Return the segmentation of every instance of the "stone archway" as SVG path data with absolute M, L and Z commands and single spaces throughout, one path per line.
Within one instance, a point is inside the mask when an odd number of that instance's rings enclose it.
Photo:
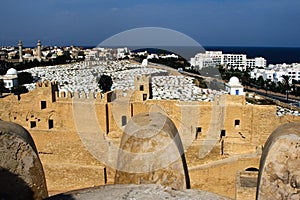
M 153 183 L 168 186 L 177 189 L 181 189 L 190 188 L 189 176 L 183 148 L 182 142 L 177 129 L 172 121 L 166 116 L 160 113 L 144 113 L 135 116 L 130 120 L 125 128 L 122 138 L 118 155 L 117 170 L 115 180 L 115 184 L 148 184 Z

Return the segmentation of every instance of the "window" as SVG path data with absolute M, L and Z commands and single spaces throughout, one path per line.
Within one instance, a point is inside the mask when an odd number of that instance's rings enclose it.
M 46 101 L 41 101 L 41 109 L 45 109 L 46 107 Z
M 36 126 L 36 122 L 34 121 L 30 121 L 30 128 L 35 128 Z
M 125 126 L 127 123 L 127 117 L 126 116 L 122 116 L 122 120 L 121 118 L 122 122 L 122 126 Z
M 198 133 L 202 131 L 202 128 L 201 127 L 197 127 L 196 129 L 196 133 L 197 131 Z
M 220 138 L 221 136 L 221 138 L 226 136 L 226 130 L 221 130 Z
M 144 102 L 147 98 L 147 94 L 143 94 L 143 100 Z
M 54 127 L 54 121 L 51 119 L 48 120 L 48 125 L 49 129 L 55 128 Z
M 144 85 L 140 85 L 140 91 L 144 91 Z
M 234 122 L 234 126 L 237 127 L 239 127 L 240 123 L 240 120 L 235 120 Z
M 196 132 L 195 139 L 197 139 L 202 130 L 202 128 L 200 127 L 196 127 Z

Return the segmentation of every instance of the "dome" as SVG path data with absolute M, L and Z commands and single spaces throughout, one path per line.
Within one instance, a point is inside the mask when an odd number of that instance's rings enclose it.
M 34 57 L 30 54 L 26 54 L 22 57 L 27 58 L 29 58 Z
M 17 75 L 18 73 L 16 69 L 12 68 L 11 68 L 7 71 L 6 75 Z
M 234 77 L 231 77 L 229 81 L 229 85 L 240 85 L 239 79 L 237 77 L 233 76 Z

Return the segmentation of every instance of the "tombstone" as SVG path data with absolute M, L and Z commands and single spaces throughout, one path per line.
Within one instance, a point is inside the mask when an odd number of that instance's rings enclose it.
M 300 123 L 290 123 L 281 126 L 276 129 L 269 137 L 264 147 L 261 159 L 259 173 L 257 191 L 256 198 L 260 200 L 261 199 L 300 199 L 300 172 L 299 168 L 300 164 Z
M 43 168 L 39 158 L 37 150 L 33 141 L 29 133 L 21 126 L 14 123 L 4 121 L 0 120 L 0 190 L 0 199 L 33 199 L 37 200 L 46 198 L 48 196 Z

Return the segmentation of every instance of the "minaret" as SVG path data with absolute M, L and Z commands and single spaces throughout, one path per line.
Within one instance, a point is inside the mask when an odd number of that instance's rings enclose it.
M 37 58 L 40 62 L 41 60 L 41 42 L 42 41 L 38 40 L 37 45 Z
M 23 62 L 23 58 L 22 55 L 23 57 L 22 53 L 23 47 L 22 42 L 20 39 L 18 44 L 19 50 L 19 62 Z

